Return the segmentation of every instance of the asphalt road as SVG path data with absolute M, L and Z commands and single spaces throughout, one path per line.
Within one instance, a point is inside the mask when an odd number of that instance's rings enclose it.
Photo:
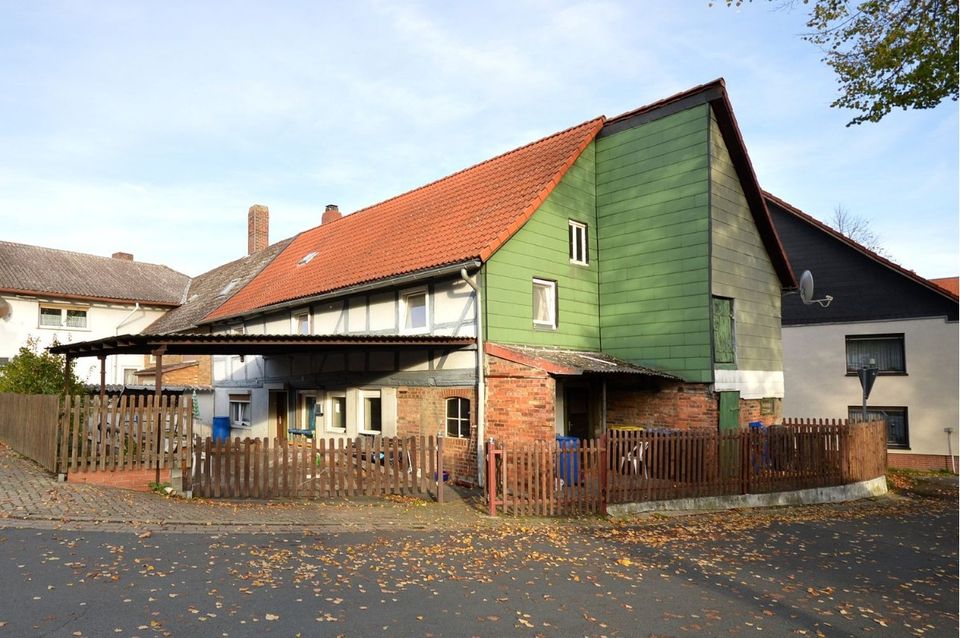
M 289 534 L 213 534 L 127 531 L 0 529 L 0 638 L 4 636 L 598 636 L 847 636 L 956 636 L 958 632 L 958 540 L 956 490 L 946 494 L 914 498 L 896 497 L 852 504 L 646 519 L 618 525 L 600 521 L 467 524 L 460 530 Z

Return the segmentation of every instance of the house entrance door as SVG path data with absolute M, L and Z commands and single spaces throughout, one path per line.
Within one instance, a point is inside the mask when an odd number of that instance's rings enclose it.
M 564 403 L 566 435 L 583 439 L 590 438 L 590 392 L 588 388 L 567 387 L 564 393 Z
M 270 391 L 269 410 L 270 435 L 282 440 L 286 440 L 287 436 L 288 403 L 286 391 Z

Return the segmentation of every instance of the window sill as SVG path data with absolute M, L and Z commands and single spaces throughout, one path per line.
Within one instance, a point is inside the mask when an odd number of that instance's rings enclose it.
M 382 431 L 374 430 L 358 430 L 358 434 L 362 435 L 371 436 L 383 436 Z
M 569 260 L 570 265 L 577 266 L 585 268 L 589 268 L 590 266 L 591 265 L 587 262 L 582 262 L 570 260 L 570 262 Z
M 45 330 L 65 331 L 82 332 L 89 332 L 92 330 L 89 328 L 72 327 L 62 326 L 37 326 L 38 329 Z
M 557 327 L 552 325 L 545 324 L 541 324 L 533 323 L 533 329 L 539 331 L 549 332 L 553 332 L 557 331 Z
M 878 376 L 887 377 L 895 377 L 899 376 L 903 377 L 910 376 L 905 372 L 878 372 Z M 850 377 L 858 377 L 858 372 L 853 372 L 847 371 L 845 376 Z
M 345 434 L 346 432 L 346 428 L 328 428 L 324 430 L 325 433 L 334 434 Z

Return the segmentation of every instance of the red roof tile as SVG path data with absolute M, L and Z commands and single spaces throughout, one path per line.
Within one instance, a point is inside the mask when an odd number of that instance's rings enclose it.
M 475 259 L 486 260 L 527 221 L 603 126 L 604 118 L 600 117 L 484 162 L 407 193 L 304 232 L 293 239 L 289 246 L 242 290 L 207 316 L 207 320 L 234 316 L 271 305 L 397 275 Z M 297 265 L 309 253 L 317 254 L 305 264 Z
M 960 277 L 948 277 L 944 278 L 938 278 L 930 279 L 931 282 L 950 292 L 955 296 L 960 294 Z

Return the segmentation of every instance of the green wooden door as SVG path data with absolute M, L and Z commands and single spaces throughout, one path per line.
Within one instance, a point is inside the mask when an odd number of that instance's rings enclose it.
M 721 432 L 739 429 L 739 391 L 726 391 L 719 393 L 720 397 L 719 408 L 719 428 Z
M 734 391 L 720 392 L 719 409 L 719 429 L 721 435 L 735 433 L 739 427 L 739 391 Z M 729 480 L 739 475 L 740 469 L 740 445 L 736 439 L 722 439 L 720 443 L 720 471 L 723 478 Z

